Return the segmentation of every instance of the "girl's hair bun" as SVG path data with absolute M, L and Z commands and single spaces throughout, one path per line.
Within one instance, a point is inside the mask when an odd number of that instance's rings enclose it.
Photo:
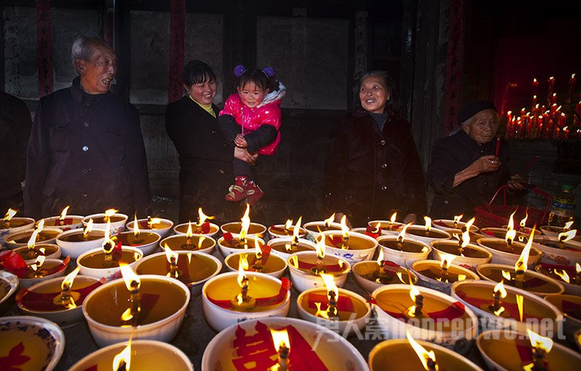
M 276 74 L 275 70 L 271 67 L 267 67 L 263 69 L 263 71 L 269 79 L 275 76 Z
M 237 77 L 241 77 L 244 72 L 246 72 L 247 68 L 242 65 L 237 65 L 234 69 L 234 75 Z

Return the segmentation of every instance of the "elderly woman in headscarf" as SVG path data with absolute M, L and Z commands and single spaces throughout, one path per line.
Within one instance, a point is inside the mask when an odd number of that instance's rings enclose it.
M 459 113 L 458 121 L 461 126 L 460 130 L 454 134 L 436 141 L 433 147 L 431 161 L 428 167 L 427 179 L 435 194 L 430 212 L 433 218 L 443 218 L 452 219 L 455 215 L 474 216 L 473 207 L 489 202 L 498 188 L 507 183 L 511 190 L 525 189 L 519 181 L 523 179 L 519 176 L 512 176 L 508 165 L 509 150 L 508 144 L 495 136 L 501 122 L 495 106 L 492 102 L 481 100 L 468 103 Z

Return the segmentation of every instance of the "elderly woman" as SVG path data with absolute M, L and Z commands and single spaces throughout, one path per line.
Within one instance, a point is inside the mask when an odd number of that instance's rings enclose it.
M 437 140 L 433 146 L 431 162 L 428 168 L 428 183 L 433 189 L 435 193 L 430 213 L 434 218 L 452 218 L 456 215 L 473 216 L 475 206 L 489 202 L 498 188 L 508 182 L 509 188 L 514 190 L 525 188 L 519 183 L 520 177 L 512 177 L 507 163 L 509 150 L 506 142 L 500 141 L 500 147 L 494 139 L 500 122 L 496 108 L 492 102 L 481 100 L 468 103 L 459 113 L 458 121 L 461 125 L 461 129 L 453 135 Z
M 415 216 L 424 214 L 426 208 L 424 175 L 409 123 L 396 114 L 398 100 L 393 81 L 386 72 L 372 71 L 365 74 L 360 81 L 359 95 L 360 105 L 355 112 L 349 115 L 336 132 L 335 141 L 327 158 L 324 178 L 325 184 L 325 202 L 327 211 L 346 215 L 353 226 L 365 226 L 370 219 L 386 219 L 396 210 L 408 221 L 414 220 Z
M 228 144 L 220 134 L 216 118 L 219 111 L 217 106 L 213 102 L 217 92 L 217 86 L 216 75 L 210 66 L 200 61 L 191 61 L 184 67 L 183 82 L 186 95 L 179 100 L 168 105 L 166 109 L 166 130 L 174 144 L 179 156 L 180 168 L 179 178 L 180 186 L 180 196 L 179 219 L 180 223 L 197 220 L 197 212 L 199 207 L 203 207 L 205 214 L 216 216 L 220 221 L 228 221 L 235 216 L 235 210 L 220 195 L 227 190 L 233 177 L 231 163 L 234 157 L 249 163 L 255 162 L 257 155 L 250 155 L 245 149 L 234 147 Z

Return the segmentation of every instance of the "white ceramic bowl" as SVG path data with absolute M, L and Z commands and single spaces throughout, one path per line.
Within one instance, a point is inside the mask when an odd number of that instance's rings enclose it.
M 476 337 L 478 326 L 478 319 L 470 308 L 464 306 L 464 312 L 460 318 L 455 319 L 457 326 L 451 320 L 447 323 L 449 327 L 438 328 L 439 322 L 430 325 L 420 326 L 421 321 L 415 320 L 406 321 L 397 318 L 385 310 L 387 306 L 401 312 L 407 309 L 397 300 L 396 295 L 407 298 L 412 307 L 413 303 L 409 297 L 410 285 L 396 284 L 380 287 L 371 294 L 377 304 L 374 304 L 378 326 L 391 338 L 406 338 L 406 330 L 415 339 L 426 340 L 448 348 L 465 355 L 469 351 L 472 342 Z M 457 300 L 436 290 L 415 286 L 424 297 L 424 310 L 430 311 L 430 306 L 438 311 L 456 304 Z
M 430 260 L 420 260 L 412 263 L 411 268 L 420 280 L 420 285 L 448 294 L 449 296 L 451 290 L 452 282 L 441 281 L 428 275 L 425 271 L 431 267 L 433 269 L 440 269 L 441 263 L 440 261 Z M 447 270 L 454 275 L 458 275 L 462 274 L 466 276 L 465 280 L 479 280 L 480 278 L 478 275 L 470 270 L 452 263 Z
M 236 238 L 240 236 L 241 226 L 241 222 L 229 222 L 220 226 L 220 231 L 221 229 L 222 234 L 229 233 L 233 234 L 231 235 Z M 255 222 L 251 222 L 247 233 L 247 237 L 256 236 L 260 237 L 264 236 L 267 230 L 266 226 Z
M 284 246 L 292 244 L 292 237 L 283 237 L 279 238 L 270 239 L 267 243 L 271 248 L 271 254 L 277 255 L 281 257 L 286 260 L 292 253 L 300 251 L 316 251 L 316 245 L 309 240 L 301 238 L 298 239 L 297 247 L 296 251 L 292 251 L 288 252 Z
M 524 288 L 525 291 L 540 296 L 545 296 L 551 294 L 560 294 L 564 292 L 564 288 L 562 284 L 550 277 L 537 272 L 534 270 L 527 270 L 525 273 L 525 277 L 529 277 L 538 282 L 537 280 L 541 280 L 546 283 L 540 286 Z M 511 266 L 499 264 L 491 264 L 484 264 L 478 267 L 477 270 L 478 275 L 484 280 L 497 283 L 504 278 L 500 272 L 504 271 L 509 272 L 514 276 L 514 266 Z M 497 272 L 494 278 L 490 277 L 493 271 Z
M 514 253 L 503 251 L 487 246 L 487 244 L 492 243 L 506 244 L 505 239 L 493 238 L 481 238 L 477 240 L 477 244 L 492 253 L 492 257 L 490 263 L 510 265 L 514 266 L 520 257 L 522 250 L 525 246 L 525 244 L 519 242 L 513 241 L 511 245 L 517 248 Z M 544 253 L 533 245 L 529 254 L 527 265 L 528 268 L 532 269 L 538 263 Z
M 277 278 L 281 278 L 285 271 L 287 267 L 287 263 L 285 259 L 277 255 L 271 253 L 267 261 L 263 266 L 262 271 L 258 273 L 263 273 Z M 247 253 L 243 252 L 236 253 L 228 255 L 224 260 L 225 265 L 227 266 L 230 271 L 238 271 L 238 267 L 241 255 L 246 255 L 251 268 L 252 268 L 251 262 L 255 259 L 255 252 L 251 250 Z M 252 269 L 251 271 L 256 271 Z
M 111 217 L 110 231 L 111 235 L 115 235 L 125 230 L 125 226 L 128 219 L 127 215 L 120 213 L 114 213 Z M 93 228 L 96 229 L 106 230 L 107 223 L 103 221 L 105 214 L 103 213 L 96 213 L 98 214 L 87 215 L 82 221 L 83 225 L 86 226 L 90 219 L 93 219 Z
M 232 299 L 240 293 L 240 287 L 235 283 L 238 276 L 238 272 L 228 272 L 211 278 L 204 285 L 202 289 L 202 305 L 204 316 L 209 325 L 217 331 L 221 331 L 230 326 L 235 324 L 254 319 L 263 319 L 268 317 L 281 316 L 287 316 L 290 306 L 291 291 L 289 290 L 284 300 L 274 305 L 269 306 L 269 309 L 257 311 L 249 311 L 237 310 L 220 306 L 210 300 L 225 300 Z M 282 284 L 280 279 L 260 273 L 248 272 L 244 275 L 249 279 L 249 289 L 248 294 L 250 297 L 261 298 L 254 293 L 257 287 L 261 293 L 268 289 L 268 293 L 266 297 L 272 297 L 277 295 Z M 219 281 L 232 281 L 228 283 Z
M 424 235 L 425 231 L 425 225 L 410 225 L 406 230 L 406 239 L 408 238 L 416 240 L 424 243 L 428 245 L 433 241 L 442 240 L 447 240 L 451 238 L 451 234 L 443 230 L 435 228 L 431 228 L 428 236 Z
M 562 244 L 564 248 L 560 248 L 560 244 L 556 238 L 554 239 L 539 240 L 533 245 L 544 253 L 541 259 L 541 262 L 550 264 L 567 265 L 571 265 L 573 266 L 577 263 L 581 264 L 581 246 L 573 244 L 569 241 Z
M 200 252 L 177 251 L 178 257 L 178 269 L 181 271 L 179 280 L 189 287 L 193 296 L 198 296 L 201 292 L 204 282 L 220 273 L 222 269 L 222 262 L 212 255 Z M 135 272 L 140 275 L 145 274 L 151 274 L 167 276 L 169 269 L 169 265 L 165 252 L 161 252 L 150 255 L 139 260 L 135 264 Z M 188 267 L 188 276 L 184 275 L 183 271 L 184 265 Z M 207 260 L 208 263 L 203 262 Z
M 507 371 L 522 370 L 523 366 L 519 352 L 532 353 L 531 345 L 526 332 L 515 332 L 500 330 L 491 330 L 478 335 L 477 346 L 484 359 L 487 366 L 490 370 Z M 571 368 L 573 364 L 581 365 L 581 355 L 570 349 L 562 345 L 555 342 L 551 350 L 545 358 L 550 370 L 571 370 L 576 367 Z M 520 347 L 520 351 L 517 346 L 517 341 Z M 499 352 L 502 357 L 499 357 Z
M 304 307 L 309 307 L 309 295 L 314 294 L 318 294 L 325 298 L 327 293 L 326 289 L 314 288 L 302 292 L 297 299 L 297 309 L 299 317 L 309 321 L 321 325 L 334 331 L 343 336 L 350 336 L 356 333 L 364 333 L 364 327 L 368 324 L 371 317 L 371 311 L 370 307 L 367 303 L 365 298 L 354 292 L 339 288 L 339 299 L 349 297 L 354 307 L 358 308 L 360 313 L 354 312 L 343 312 L 339 311 L 340 319 L 336 320 L 326 319 L 319 316 L 315 316 L 316 308 L 308 310 Z M 328 300 L 321 303 L 323 310 L 327 306 Z
M 268 231 L 269 239 L 282 238 L 292 238 L 293 236 L 295 226 L 294 225 L 287 231 L 284 230 L 285 226 L 284 224 L 276 224 L 268 227 Z M 299 233 L 299 238 L 303 238 L 307 235 L 307 230 L 300 226 Z
M 519 316 L 518 311 L 509 317 L 499 317 L 487 310 L 481 309 L 480 305 L 475 305 L 474 298 L 466 299 L 466 292 L 475 293 L 480 290 L 479 296 L 475 299 L 492 303 L 492 297 L 496 283 L 483 280 L 477 281 L 469 281 L 457 282 L 452 285 L 451 296 L 456 299 L 476 313 L 479 319 L 480 331 L 496 329 L 509 329 L 526 332 L 526 327 L 538 332 L 538 328 L 533 322 L 519 321 Z M 524 312 L 529 314 L 531 305 L 535 309 L 534 313 L 542 313 L 541 317 L 546 319 L 541 322 L 546 324 L 545 329 L 551 330 L 553 334 L 557 334 L 558 329 L 562 324 L 563 320 L 563 316 L 560 310 L 540 297 L 526 291 L 510 286 L 504 285 L 508 296 L 501 300 L 516 307 L 516 295 L 518 294 L 524 298 Z
M 175 306 L 175 311 L 171 314 L 157 319 L 153 322 L 139 325 L 135 328 L 131 326 L 123 327 L 105 323 L 94 316 L 108 316 L 118 319 L 129 306 L 129 295 L 124 280 L 120 279 L 106 283 L 90 293 L 87 297 L 83 306 L 83 314 L 89 326 L 90 331 L 97 344 L 101 347 L 120 342 L 127 341 L 130 337 L 134 340 L 144 339 L 149 340 L 158 340 L 164 342 L 170 342 L 176 335 L 181 325 L 191 297 L 190 291 L 185 284 L 172 278 L 154 275 L 139 275 L 141 282 L 140 292 L 147 293 L 149 287 L 155 288 L 157 284 L 167 285 L 165 290 L 154 291 L 159 296 L 156 305 L 166 308 L 170 305 Z M 178 292 L 181 297 L 179 302 L 172 299 L 171 290 Z M 100 295 L 104 295 L 108 303 L 104 304 Z M 93 313 L 94 309 L 99 313 Z
M 450 231 L 461 230 L 466 226 L 467 222 L 460 221 L 455 224 L 453 219 L 435 219 L 432 223 L 432 227 L 446 231 Z M 479 229 L 476 225 L 472 224 L 470 227 L 470 232 L 474 233 L 478 233 Z
M 59 246 L 55 244 L 47 244 L 43 243 L 35 245 L 36 248 L 31 257 L 27 256 L 28 250 L 29 250 L 27 246 L 19 247 L 13 250 L 16 253 L 20 255 L 24 259 L 27 264 L 31 264 L 35 261 L 37 256 L 44 255 L 46 259 L 61 259 L 61 250 Z M 42 248 L 46 249 L 45 250 L 45 254 L 41 253 L 38 250 Z
M 576 271 L 575 267 L 555 265 L 549 265 L 539 264 L 535 267 L 535 271 L 551 278 L 555 280 L 565 287 L 565 294 L 576 295 L 581 297 L 581 284 L 574 283 L 570 283 L 566 282 L 563 278 L 554 273 L 555 269 L 561 272 L 564 271 L 568 272 L 570 282 L 575 280 Z
M 291 279 L 294 287 L 299 293 L 311 288 L 325 287 L 324 282 L 321 276 L 313 274 L 311 271 L 298 268 L 294 263 L 295 259 L 300 262 L 304 260 L 313 263 L 317 260 L 317 252 L 298 252 L 291 255 L 287 260 Z M 329 274 L 333 274 L 334 282 L 337 287 L 342 287 L 344 286 L 351 268 L 349 262 L 339 257 L 326 255 L 324 259 L 327 266 L 342 264 L 342 268 L 341 271 L 335 272 L 328 272 Z
M 196 230 L 196 226 L 195 223 L 192 223 L 193 234 L 196 235 L 201 235 L 209 237 L 215 238 L 216 235 L 220 230 L 219 226 L 213 223 L 207 222 L 208 223 L 208 227 L 209 229 L 207 233 L 196 233 L 195 228 Z M 175 226 L 173 228 L 174 233 L 179 235 L 181 234 L 185 235 L 187 233 L 188 227 L 188 223 L 183 223 Z
M 157 233 L 162 239 L 168 236 L 173 230 L 174 222 L 168 219 L 162 218 L 157 218 L 160 219 L 160 223 L 156 224 L 153 229 L 147 228 L 147 219 L 138 219 L 139 227 L 139 231 L 147 231 Z M 127 230 L 133 232 L 135 223 L 135 220 L 127 222 L 126 226 Z
M 248 236 L 247 243 L 248 249 L 232 247 L 228 245 L 224 237 L 225 236 L 220 237 L 217 242 L 218 248 L 223 257 L 227 257 L 228 255 L 246 251 L 247 250 L 253 252 L 255 249 L 255 239 L 261 245 L 265 244 L 264 240 L 260 238 L 256 235 L 252 236 Z M 238 237 L 234 237 L 233 241 L 234 240 L 238 240 Z
M 342 231 L 324 231 L 321 235 L 325 237 L 326 253 L 332 255 L 337 256 L 347 261 L 351 264 L 361 261 L 367 260 L 371 260 L 377 248 L 378 244 L 376 239 L 365 234 L 356 232 L 349 232 L 349 244 L 352 245 L 356 243 L 362 247 L 360 248 L 352 248 L 344 249 L 337 247 L 332 243 L 331 238 L 337 238 L 342 239 Z
M 90 236 L 95 236 L 95 239 L 91 239 L 86 241 L 67 241 L 66 238 L 72 235 L 83 234 L 83 229 L 75 229 L 64 232 L 57 237 L 56 242 L 61 249 L 61 254 L 64 256 L 69 256 L 73 259 L 76 259 L 83 253 L 90 250 L 101 247 L 105 238 L 105 233 L 101 230 L 94 230 L 89 233 Z
M 84 293 L 80 300 L 76 301 L 77 308 L 68 309 L 63 306 L 60 310 L 44 310 L 32 309 L 24 305 L 25 296 L 30 294 L 21 289 L 16 298 L 17 305 L 20 310 L 27 315 L 41 317 L 54 322 L 63 328 L 69 326 L 73 325 L 83 320 L 82 305 L 88 293 Z M 60 296 L 61 285 L 65 278 L 63 277 L 59 277 L 46 280 L 31 286 L 27 291 L 37 294 L 41 294 L 54 293 L 55 298 Z M 71 291 L 78 291 L 81 289 L 90 287 L 94 285 L 94 290 L 98 285 L 99 279 L 92 277 L 79 275 L 74 279 Z
M 381 229 L 381 234 L 384 235 L 393 235 L 393 234 L 397 235 L 405 224 L 400 222 L 396 222 L 392 223 L 391 222 L 390 220 L 373 220 L 368 222 L 368 226 L 372 227 L 370 228 L 375 228 L 379 222 Z
M 117 264 L 111 267 L 105 268 L 90 267 L 83 261 L 86 257 L 98 254 L 99 255 L 104 255 L 101 247 L 96 249 L 90 250 L 80 255 L 76 261 L 78 267 L 80 267 L 80 274 L 97 278 L 97 279 L 104 278 L 108 281 L 115 280 L 122 277 L 121 274 L 121 268 Z M 133 254 L 132 260 L 128 265 L 132 267 L 143 257 L 143 253 L 139 248 L 122 246 L 122 252 L 124 255 L 129 254 Z
M 302 354 L 297 352 L 293 356 L 291 343 L 290 362 L 295 357 L 302 357 L 306 359 L 312 370 L 326 369 L 331 370 L 368 371 L 368 367 L 363 356 L 354 346 L 341 336 L 322 326 L 304 320 L 282 317 L 273 317 L 250 320 L 237 324 L 233 324 L 219 333 L 207 346 L 202 359 L 202 370 L 208 370 L 237 371 L 232 360 L 238 358 L 234 341 L 238 334 L 236 330 L 240 328 L 247 337 L 259 332 L 265 337 L 270 337 L 269 327 L 278 330 L 286 327 L 288 332 L 300 336 L 301 342 L 309 349 L 315 349 L 316 360 L 313 353 Z M 267 357 L 275 357 L 275 349 L 268 349 Z
M 70 260 L 70 259 L 65 258 L 65 260 L 55 259 L 46 259 L 42 266 L 46 268 L 52 268 L 57 266 L 62 265 L 59 270 L 51 274 L 42 277 L 36 278 L 19 278 L 19 282 L 21 287 L 29 288 L 33 285 L 46 280 L 57 277 L 61 277 L 65 274 L 66 268 Z
M 11 220 L 11 228 L 4 228 L 4 224 L 3 220 L 0 220 L 0 244 L 4 247 L 4 237 L 10 233 L 14 233 L 30 229 L 33 229 L 35 224 L 35 220 L 31 218 L 27 217 L 13 217 Z
M 27 247 L 34 230 L 32 229 L 22 231 L 10 233 L 4 237 L 4 241 L 6 248 L 11 249 L 15 249 L 19 247 Z M 57 236 L 64 231 L 60 229 L 55 227 L 45 227 L 40 233 L 36 240 L 35 244 L 54 244 Z M 42 239 L 39 239 L 39 236 L 42 236 Z
M 507 229 L 498 227 L 485 227 L 480 229 L 479 233 L 483 236 L 487 238 L 497 238 L 504 239 L 506 235 Z M 515 241 L 520 242 L 527 242 L 528 240 L 529 234 L 522 232 L 516 231 L 516 236 Z
M 44 227 L 55 227 L 65 231 L 74 229 L 83 228 L 82 219 L 83 221 L 84 216 L 76 215 L 66 215 L 65 220 L 65 224 L 60 226 L 60 216 L 49 217 L 41 219 L 45 221 Z M 37 226 L 40 220 L 36 222 Z
M 7 271 L 2 270 L 0 273 L 0 293 L 4 293 L 0 297 L 0 315 L 9 310 L 13 303 L 13 295 L 17 290 L 19 285 L 19 281 L 17 276 Z
M 158 371 L 162 365 L 165 370 L 180 371 L 194 371 L 190 358 L 182 351 L 173 345 L 158 341 L 152 340 L 131 340 L 131 369 L 142 371 Z M 123 342 L 110 345 L 100 349 L 86 356 L 74 364 L 68 371 L 84 371 L 89 370 L 95 367 L 95 370 L 109 370 L 113 364 L 114 357 L 123 351 L 128 344 Z
M 324 221 L 312 221 L 304 224 L 303 227 L 307 230 L 307 234 L 305 238 L 313 242 L 317 242 L 317 240 L 322 232 L 328 230 L 337 230 L 341 231 L 342 227 L 340 223 L 334 222 L 330 222 L 330 229 L 326 228 Z
M 433 248 L 428 244 L 412 238 L 405 238 L 403 244 L 409 243 L 417 245 L 417 251 L 401 251 L 386 246 L 389 244 L 397 242 L 397 235 L 385 235 L 377 238 L 378 243 L 383 252 L 385 258 L 401 266 L 408 267 L 413 262 L 417 260 L 424 260 L 428 258 Z
M 354 264 L 352 267 L 352 272 L 356 282 L 367 292 L 371 293 L 378 288 L 387 285 L 376 281 L 371 279 L 378 268 L 378 263 L 374 261 L 363 261 Z M 389 284 L 398 284 L 402 283 L 409 284 L 409 275 L 411 275 L 413 284 L 418 283 L 418 278 L 414 272 L 404 267 L 400 266 L 398 267 L 394 267 L 394 269 L 402 273 L 403 283 L 396 275 Z
M 451 251 L 457 252 L 458 243 L 449 239 L 448 241 L 433 241 L 431 245 L 433 252 L 434 259 L 442 261 L 444 256 L 449 255 L 455 256 L 453 263 L 460 266 L 471 269 L 474 272 L 479 265 L 489 263 L 492 258 L 492 253 L 486 249 L 474 244 L 468 244 L 465 248 L 466 253 L 461 256 L 457 254 L 452 254 Z
M 28 364 L 36 366 L 36 370 L 51 371 L 56 367 L 65 349 L 65 335 L 58 325 L 53 322 L 42 318 L 29 316 L 0 317 L 0 344 L 3 344 L 3 348 L 9 350 L 22 343 L 25 348 L 24 353 L 29 357 Z M 7 370 L 12 368 L 7 365 Z M 18 366 L 17 370 L 21 370 Z
M 166 244 L 169 246 L 172 251 L 180 251 L 199 252 L 208 254 L 212 254 L 216 245 L 216 241 L 211 237 L 203 235 L 195 235 L 191 237 L 191 250 L 187 244 L 187 239 L 186 235 L 179 234 L 181 235 L 175 235 L 169 236 L 161 240 L 159 244 L 160 247 L 164 252 Z M 201 248 L 198 248 L 198 244 L 199 246 L 201 240 Z
M 568 339 L 574 342 L 575 340 L 575 333 L 581 329 L 581 318 L 577 318 L 572 315 L 571 312 L 577 313 L 577 308 L 581 307 L 581 297 L 574 295 L 556 294 L 558 295 L 549 295 L 545 296 L 545 300 L 561 310 L 564 316 L 564 332 Z
M 154 253 L 158 250 L 161 237 L 158 233 L 152 230 L 142 231 L 142 235 L 150 237 L 152 240 L 146 243 L 131 243 L 134 235 L 133 231 L 120 232 L 111 239 L 116 243 L 120 240 L 122 242 L 122 246 L 127 247 L 133 247 L 137 248 L 142 251 L 144 256 Z

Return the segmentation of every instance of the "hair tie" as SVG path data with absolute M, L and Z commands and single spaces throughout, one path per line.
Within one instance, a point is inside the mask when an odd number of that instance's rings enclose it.
M 240 77 L 244 74 L 243 73 L 247 71 L 246 67 L 245 67 L 242 65 L 237 65 L 234 69 L 234 75 L 239 78 Z
M 262 70 L 268 78 L 271 78 L 275 76 L 276 75 L 275 70 L 271 67 L 267 67 Z

